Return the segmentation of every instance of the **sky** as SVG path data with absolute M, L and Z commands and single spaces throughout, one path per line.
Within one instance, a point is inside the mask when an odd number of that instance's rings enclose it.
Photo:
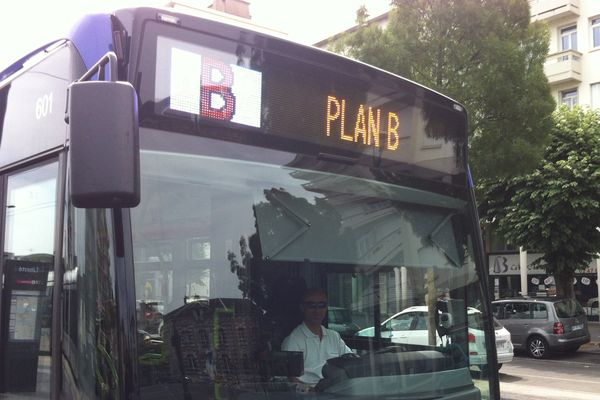
M 165 4 L 166 0 L 12 0 L 3 3 L 0 7 L 4 21 L 0 24 L 0 71 L 29 52 L 47 43 L 65 36 L 77 20 L 88 13 L 112 10 L 125 7 L 142 5 L 159 6 Z M 371 16 L 378 16 L 389 9 L 389 0 L 249 0 L 251 14 L 253 22 L 288 34 L 291 39 L 308 44 L 312 44 L 354 25 L 357 9 L 362 5 L 366 6 Z M 211 4 L 211 0 L 184 0 L 188 3 L 194 1 L 201 6 Z

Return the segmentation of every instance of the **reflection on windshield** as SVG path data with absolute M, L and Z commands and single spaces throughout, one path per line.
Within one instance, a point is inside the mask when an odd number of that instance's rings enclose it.
M 143 383 L 142 398 L 151 399 L 158 386 L 173 398 L 185 399 L 203 395 L 236 398 L 241 396 L 294 395 L 297 391 L 348 396 L 407 396 L 411 398 L 440 397 L 464 390 L 466 400 L 482 398 L 472 381 L 478 366 L 469 364 L 467 306 L 480 301 L 464 201 L 411 188 L 329 173 L 207 157 L 147 151 L 142 155 L 142 205 L 132 210 L 138 311 L 139 374 Z M 325 360 L 319 385 L 299 385 L 307 357 L 302 351 L 283 351 L 281 342 L 302 322 L 301 306 L 303 296 L 308 288 L 321 288 L 327 295 L 323 324 L 342 338 L 355 356 Z

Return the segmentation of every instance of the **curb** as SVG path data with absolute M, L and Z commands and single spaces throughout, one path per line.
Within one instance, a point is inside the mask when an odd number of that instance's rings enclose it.
M 585 344 L 580 347 L 579 352 L 590 353 L 595 353 L 600 352 L 600 343 L 596 342 L 590 342 Z

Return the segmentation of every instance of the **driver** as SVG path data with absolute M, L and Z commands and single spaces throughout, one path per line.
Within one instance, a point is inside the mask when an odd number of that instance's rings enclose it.
M 289 336 L 285 338 L 282 344 L 282 351 L 302 351 L 304 359 L 304 374 L 296 379 L 302 383 L 314 386 L 323 378 L 321 370 L 327 360 L 352 352 L 336 331 L 323 327 L 322 323 L 327 314 L 327 294 L 321 289 L 310 289 L 304 294 L 300 306 L 303 316 L 303 322 L 294 329 Z

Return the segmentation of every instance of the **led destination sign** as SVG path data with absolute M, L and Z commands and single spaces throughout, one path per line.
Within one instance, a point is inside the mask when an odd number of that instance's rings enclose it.
M 464 141 L 464 117 L 459 113 L 446 110 L 440 113 L 436 106 L 428 106 L 412 92 L 399 86 L 387 85 L 384 79 L 376 84 L 318 66 L 307 64 L 232 41 L 198 34 L 199 40 L 193 43 L 157 35 L 155 83 L 154 101 L 156 113 L 163 116 L 182 117 L 242 129 L 246 127 L 274 137 L 283 137 L 349 152 L 375 155 L 381 158 L 412 163 L 419 157 L 422 161 L 433 156 L 454 168 L 461 163 L 449 160 L 455 157 L 455 141 Z M 441 150 L 416 155 L 415 148 L 428 148 Z M 390 82 L 395 83 L 394 78 L 389 77 Z
M 328 96 L 327 101 L 326 124 L 325 134 L 332 137 L 333 131 L 339 129 L 339 137 L 341 140 L 358 143 L 370 146 L 380 147 L 381 119 L 381 109 L 370 107 L 360 104 L 350 120 L 355 121 L 353 131 L 347 134 L 346 127 L 347 120 L 346 99 L 338 99 L 336 96 Z M 393 112 L 387 112 L 387 128 L 385 134 L 387 140 L 384 147 L 389 150 L 398 150 L 400 139 L 398 130 L 400 125 L 399 117 L 397 113 Z
M 170 92 L 170 109 L 181 111 L 211 119 L 231 122 L 254 127 L 260 127 L 261 103 L 262 73 L 223 62 L 219 60 L 173 47 L 171 51 Z

